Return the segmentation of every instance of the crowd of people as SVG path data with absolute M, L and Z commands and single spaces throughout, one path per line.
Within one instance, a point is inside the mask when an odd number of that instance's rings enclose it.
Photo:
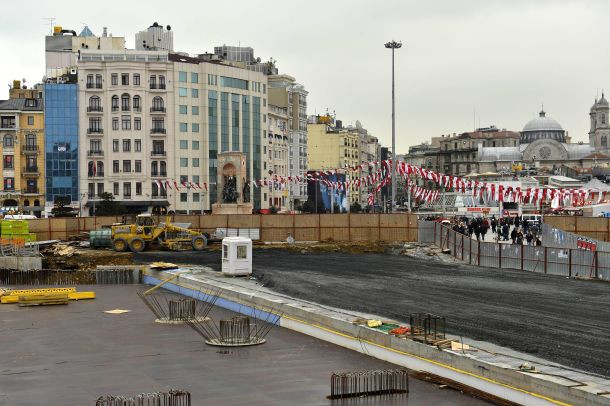
M 512 241 L 512 244 L 541 246 L 542 244 L 540 237 L 541 230 L 540 225 L 535 222 L 524 220 L 521 216 L 496 218 L 493 214 L 490 218 L 484 217 L 470 218 L 466 217 L 456 218 L 451 221 L 453 230 L 480 241 L 485 239 L 487 233 L 491 233 L 494 241 Z

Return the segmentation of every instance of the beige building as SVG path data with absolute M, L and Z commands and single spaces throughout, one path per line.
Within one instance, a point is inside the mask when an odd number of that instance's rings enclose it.
M 10 90 L 11 99 L 0 101 L 0 136 L 2 141 L 0 145 L 0 152 L 2 156 L 2 190 L 0 194 L 1 210 L 4 214 L 11 213 L 33 214 L 39 217 L 44 209 L 45 178 L 44 151 L 44 107 L 40 92 L 36 89 L 26 89 L 22 87 L 19 81 L 14 81 L 13 86 Z
M 354 131 L 350 131 L 341 127 L 335 126 L 334 121 L 331 117 L 325 116 L 317 116 L 310 118 L 308 126 L 308 156 L 307 165 L 309 171 L 326 170 L 341 168 L 354 167 L 360 165 L 361 161 L 360 156 L 360 134 Z M 361 203 L 359 190 L 355 185 L 351 185 L 348 191 L 348 196 L 350 204 L 357 202 Z M 361 170 L 345 170 L 347 180 L 355 179 L 361 176 Z
M 80 51 L 78 62 L 79 136 L 79 187 L 84 215 L 93 213 L 95 203 L 105 191 L 113 194 L 116 201 L 134 212 L 166 213 L 176 191 L 167 192 L 155 182 L 174 178 L 175 141 L 173 127 L 174 119 L 173 70 L 166 51 L 139 51 L 131 50 L 109 51 L 88 49 Z
M 270 104 L 287 110 L 288 118 L 288 124 L 287 131 L 289 147 L 289 175 L 294 177 L 298 176 L 305 178 L 308 169 L 307 164 L 308 148 L 307 103 L 308 91 L 291 76 L 274 74 L 268 76 L 269 92 L 269 102 Z M 288 210 L 295 210 L 299 205 L 307 200 L 307 185 L 305 182 L 299 183 L 294 183 L 290 184 L 289 194 Z
M 287 108 L 281 108 L 273 105 L 269 105 L 268 114 L 268 143 L 267 148 L 269 174 L 271 179 L 275 176 L 285 179 L 290 175 L 289 166 L 289 118 Z M 287 181 L 283 182 L 272 182 L 269 187 L 269 206 L 277 208 L 280 212 L 288 210 L 291 183 Z

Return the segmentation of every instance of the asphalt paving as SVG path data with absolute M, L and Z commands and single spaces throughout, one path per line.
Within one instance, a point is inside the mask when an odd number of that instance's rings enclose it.
M 514 270 L 485 268 L 421 260 L 390 254 L 355 254 L 336 252 L 312 252 L 302 253 L 279 249 L 254 249 L 253 254 L 253 274 L 267 287 L 280 293 L 334 307 L 375 314 L 406 322 L 410 313 L 426 312 L 445 316 L 447 320 L 447 332 L 477 340 L 486 341 L 578 369 L 610 377 L 610 286 L 607 282 L 579 280 Z M 220 251 L 204 251 L 200 252 L 146 252 L 135 256 L 136 261 L 144 262 L 164 260 L 177 263 L 206 265 L 220 271 Z

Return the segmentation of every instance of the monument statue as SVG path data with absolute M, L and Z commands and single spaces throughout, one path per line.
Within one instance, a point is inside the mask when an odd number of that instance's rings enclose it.
M 244 186 L 242 192 L 243 202 L 246 203 L 250 202 L 250 188 L 249 181 L 244 182 Z
M 222 193 L 223 203 L 237 203 L 238 198 L 237 185 L 237 181 L 235 176 L 226 176 Z

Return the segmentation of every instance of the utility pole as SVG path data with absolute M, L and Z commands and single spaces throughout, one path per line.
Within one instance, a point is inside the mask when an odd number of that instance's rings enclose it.
M 397 157 L 395 145 L 395 84 L 394 63 L 394 59 L 395 49 L 400 49 L 402 45 L 400 42 L 392 41 L 385 44 L 385 47 L 392 50 L 392 156 L 391 179 L 392 184 L 391 187 L 391 212 L 395 212 L 396 206 L 396 169 Z M 409 206 L 409 212 L 410 210 L 410 204 Z

